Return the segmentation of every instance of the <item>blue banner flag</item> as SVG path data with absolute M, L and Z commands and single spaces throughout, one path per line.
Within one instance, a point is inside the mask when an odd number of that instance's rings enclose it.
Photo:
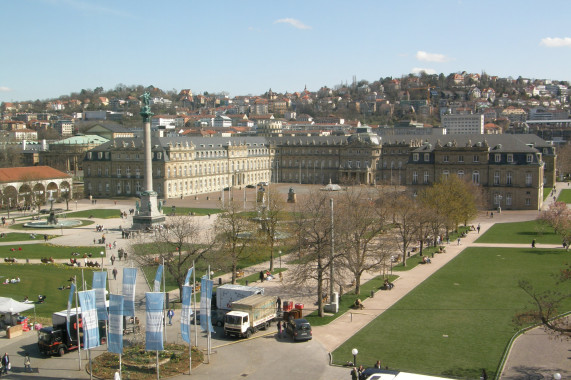
M 93 272 L 93 277 L 92 288 L 95 292 L 96 301 L 97 315 L 98 320 L 107 320 L 106 297 L 106 289 L 107 271 L 99 271 L 97 272 Z
M 72 282 L 70 288 L 69 296 L 68 297 L 67 310 L 67 314 L 66 318 L 68 335 L 71 339 L 70 319 L 71 307 L 73 300 L 73 295 L 74 297 L 76 287 L 74 282 Z M 77 321 L 77 317 L 76 315 L 76 319 Z
M 135 317 L 135 307 L 134 303 L 135 299 L 135 288 L 137 272 L 137 268 L 123 268 L 123 279 L 122 294 L 124 298 L 124 303 L 123 312 L 124 316 Z
M 181 322 L 181 333 L 182 339 L 186 342 L 190 344 L 190 319 L 193 313 L 192 310 L 191 305 L 192 287 L 188 285 L 184 285 L 182 288 L 182 299 Z
M 201 280 L 201 292 L 200 315 L 200 326 L 203 331 L 208 331 L 213 332 L 214 330 L 212 326 L 211 319 L 211 304 L 213 285 L 213 281 L 203 277 Z
M 188 285 L 190 284 L 190 280 L 193 272 L 194 267 L 193 267 L 189 269 L 186 276 L 185 280 L 184 285 Z
M 123 350 L 123 296 L 111 294 L 110 296 L 109 319 L 108 346 L 108 351 L 114 353 L 121 354 Z
M 154 292 L 146 292 L 146 343 L 145 347 L 147 351 L 163 351 L 163 335 L 164 293 Z
M 154 287 L 153 291 L 156 292 L 160 292 L 162 276 L 163 274 L 163 266 L 161 263 L 158 267 L 155 278 L 154 283 Z
M 95 299 L 95 290 L 90 290 L 78 292 L 81 309 L 83 330 L 83 339 L 84 349 L 89 349 L 100 345 L 99 332 L 97 314 Z

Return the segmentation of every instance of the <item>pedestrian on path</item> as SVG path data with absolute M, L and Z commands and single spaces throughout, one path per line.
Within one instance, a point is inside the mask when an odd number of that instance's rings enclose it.
M 115 257 L 113 254 L 110 259 L 112 264 L 113 266 L 115 261 Z
M 169 319 L 169 325 L 172 325 L 172 319 L 174 315 L 174 311 L 171 309 L 169 309 L 167 313 L 167 315 Z
M 114 268 L 112 272 L 114 280 L 116 280 L 116 277 L 118 272 L 116 268 Z
M 481 230 L 480 222 L 477 227 L 477 229 L 478 235 L 480 232 L 480 228 Z
M 534 238 L 532 241 L 531 247 L 532 245 L 532 248 L 535 248 L 536 246 L 536 241 Z
M 282 325 L 281 321 L 278 321 L 277 327 L 278 333 L 278 338 L 281 338 L 282 334 Z
M 10 360 L 8 355 L 9 354 L 5 353 L 1 360 L 3 368 L 4 374 L 7 374 L 8 372 L 11 368 Z
M 352 371 L 351 372 L 351 379 L 354 380 L 359 380 L 359 377 L 358 372 L 356 367 L 353 367 Z
M 460 245 L 460 241 L 461 239 L 459 236 L 457 239 L 457 245 Z
M 24 363 L 25 371 L 28 372 L 32 372 L 31 365 L 30 357 L 29 356 L 28 352 L 25 352 L 25 356 Z

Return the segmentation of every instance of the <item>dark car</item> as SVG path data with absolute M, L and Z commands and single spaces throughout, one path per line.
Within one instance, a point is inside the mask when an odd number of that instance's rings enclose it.
M 249 184 L 245 186 L 247 187 L 245 188 L 255 188 L 255 185 L 251 184 Z
M 223 327 L 224 323 L 224 317 L 227 312 L 228 311 L 222 310 L 211 310 L 211 322 L 213 326 L 216 326 Z M 200 324 L 200 311 L 197 311 L 197 324 Z M 191 315 L 190 323 L 194 325 L 194 313 L 192 317 Z
M 312 331 L 310 323 L 305 319 L 292 319 L 287 322 L 286 327 L 286 333 L 292 336 L 294 341 L 311 340 L 312 338 Z

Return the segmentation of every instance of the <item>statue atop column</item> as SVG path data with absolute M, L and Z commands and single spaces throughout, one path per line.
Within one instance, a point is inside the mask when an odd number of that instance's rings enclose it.
M 151 118 L 153 114 L 151 111 L 151 106 L 150 108 L 151 102 L 151 96 L 149 92 L 144 92 L 141 96 L 143 102 L 143 106 L 141 108 L 140 114 L 143 118 L 144 123 L 145 122 L 150 121 Z

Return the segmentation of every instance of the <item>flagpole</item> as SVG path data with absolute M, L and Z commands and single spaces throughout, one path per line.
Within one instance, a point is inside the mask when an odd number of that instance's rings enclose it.
M 164 335 L 164 342 L 166 343 L 168 339 L 167 340 L 166 321 L 166 307 L 169 305 L 166 305 L 166 283 L 165 281 L 166 273 L 164 265 L 164 256 L 162 259 L 163 271 L 162 275 L 163 289 L 163 315 Z
M 210 322 L 211 312 L 211 299 L 207 298 L 206 307 L 206 316 L 207 338 L 208 361 L 209 364 L 210 362 L 211 346 L 211 334 L 210 327 L 211 323 L 208 322 Z M 208 272 L 207 277 L 209 281 L 210 279 L 210 265 L 208 265 Z M 208 291 L 208 286 L 207 289 Z
M 161 379 L 160 378 L 160 373 L 159 375 L 160 370 L 159 365 L 159 352 L 157 349 L 156 354 L 156 368 L 157 380 Z
M 194 313 L 195 319 L 194 317 L 195 337 L 195 346 L 199 347 L 198 346 L 198 341 L 197 320 L 196 299 L 196 270 L 193 270 L 193 295 L 194 309 Z M 195 265 L 194 260 L 193 259 L 193 269 Z
M 79 371 L 81 371 L 81 345 L 79 327 L 79 323 L 78 302 L 78 295 L 77 276 L 74 276 L 75 290 L 75 299 L 76 319 L 76 330 L 78 345 L 79 368 Z

